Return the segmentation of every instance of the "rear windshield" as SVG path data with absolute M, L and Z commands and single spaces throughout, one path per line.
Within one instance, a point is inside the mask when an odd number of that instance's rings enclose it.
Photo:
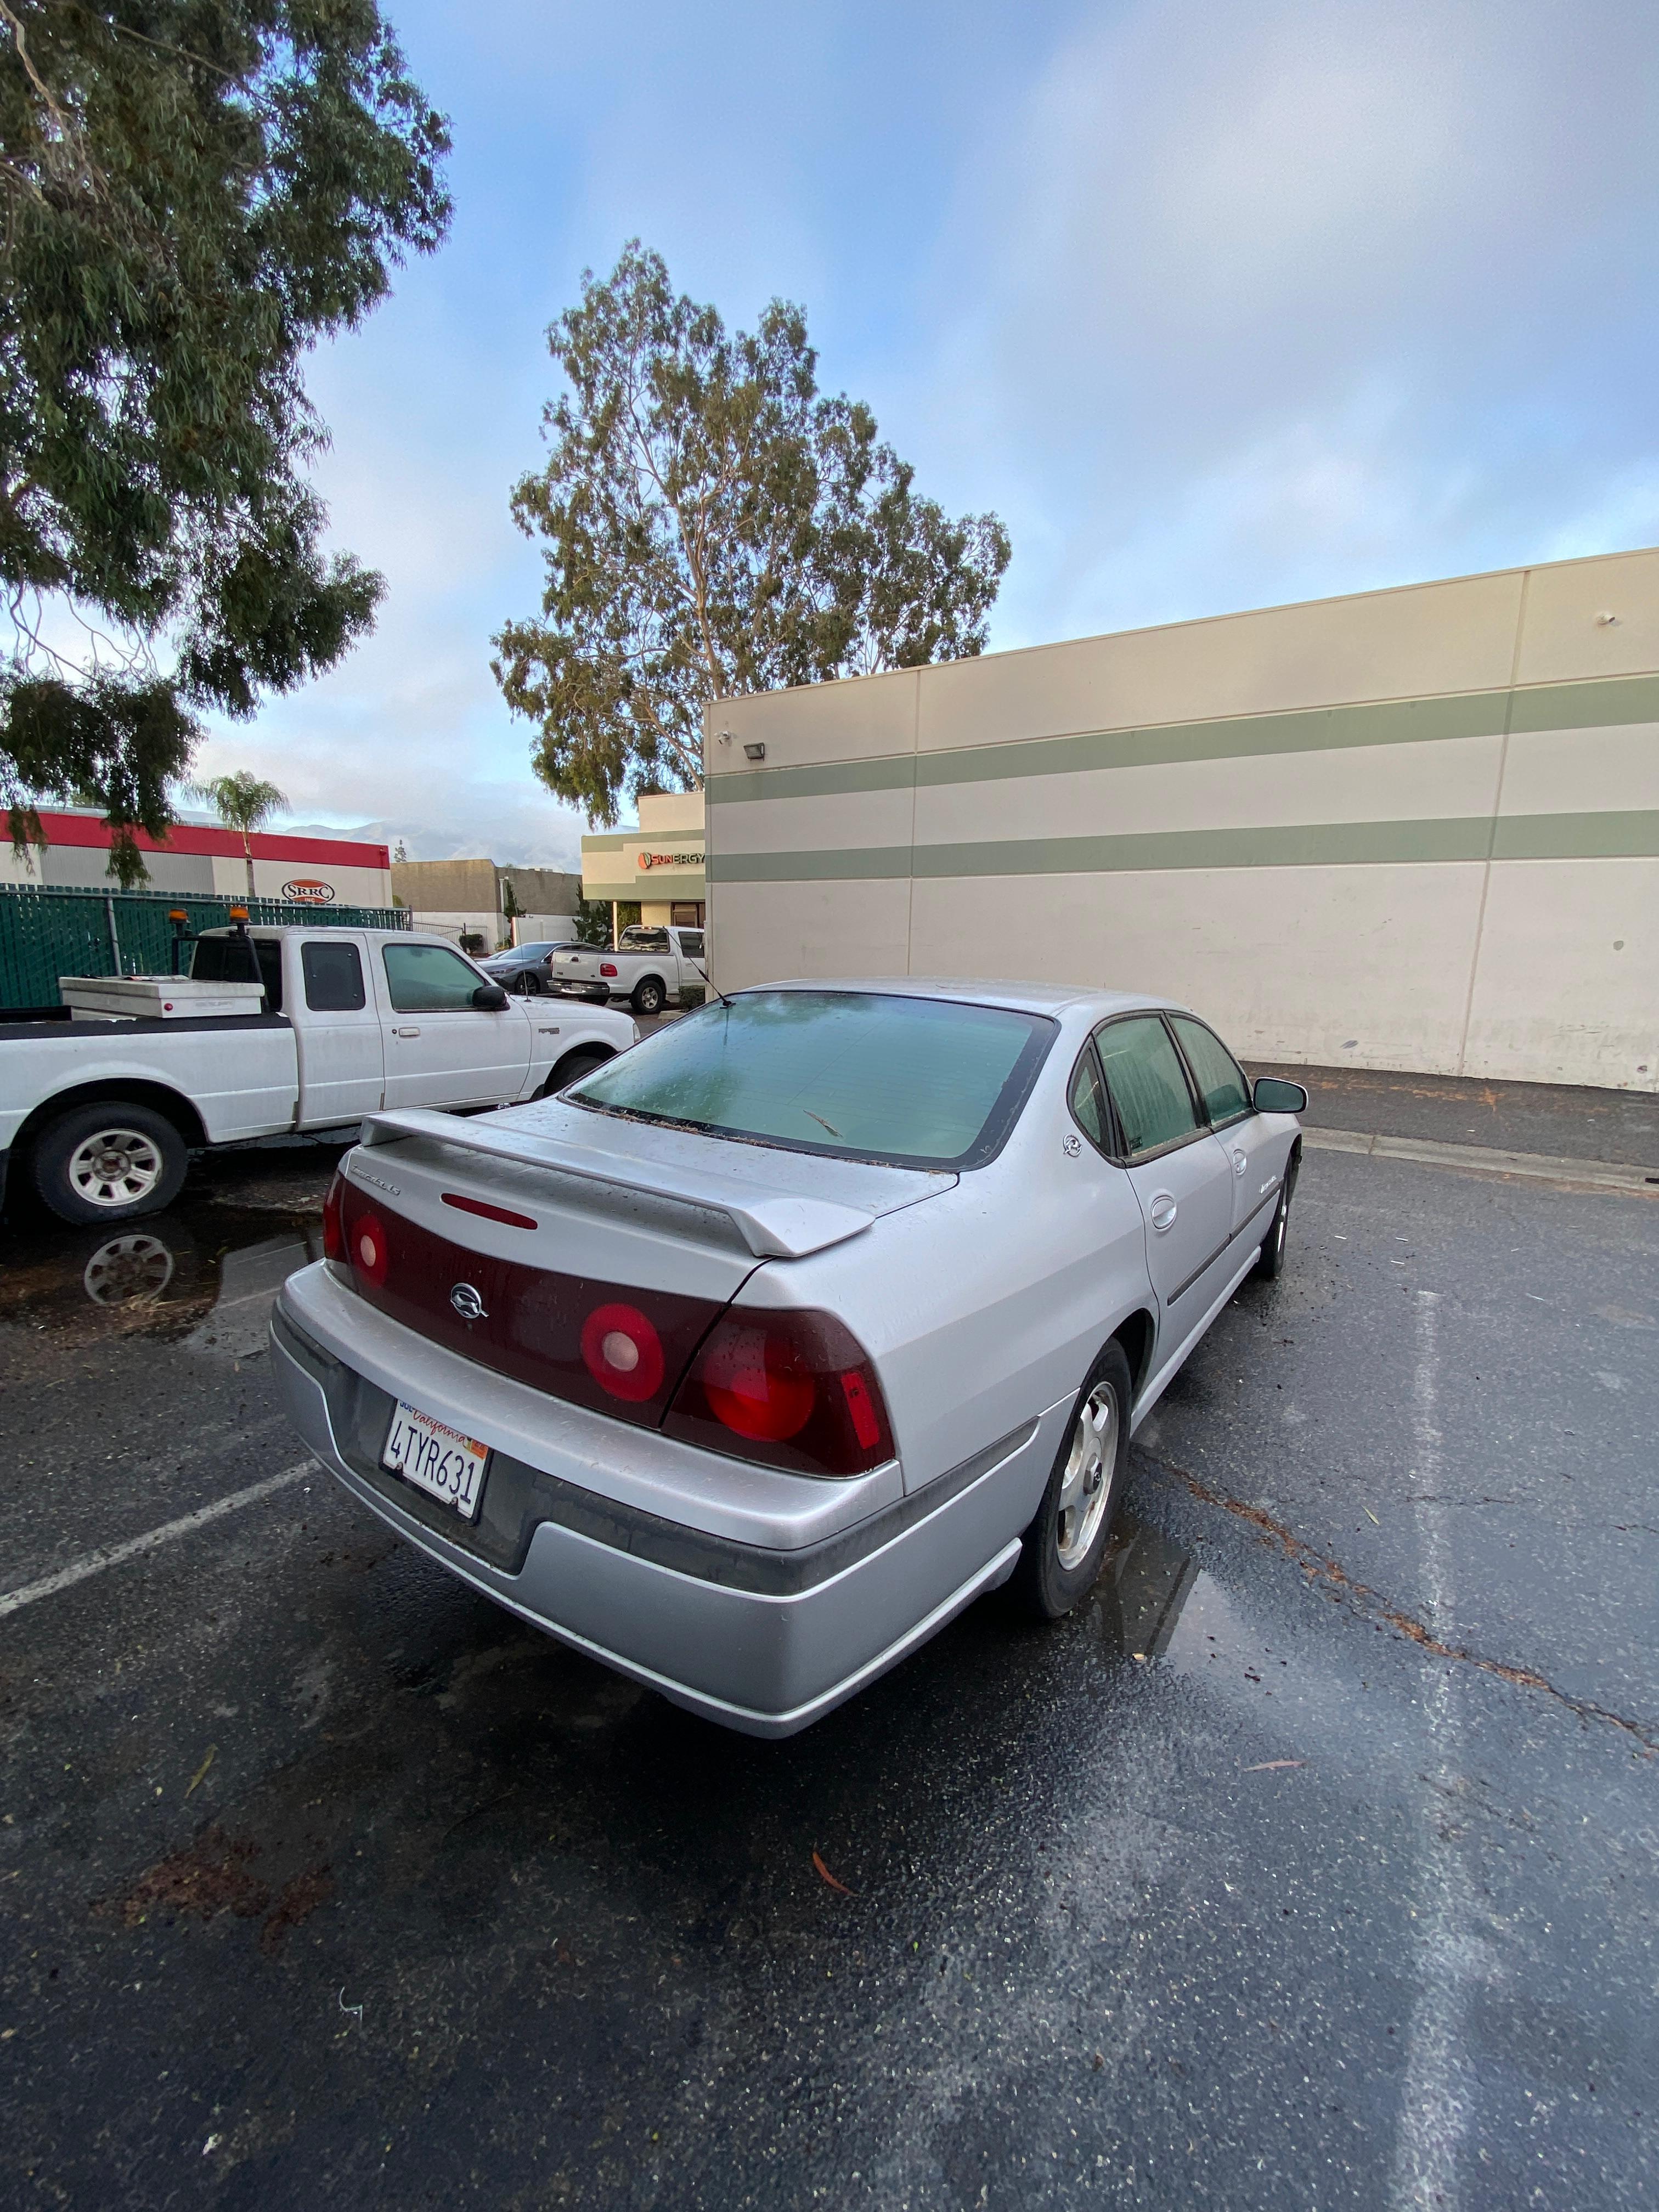
M 1021 1012 L 938 1000 L 858 992 L 760 990 L 708 1006 L 607 1064 L 564 1095 L 587 1106 L 810 1152 L 921 1167 L 972 1167 L 993 1157 L 1013 1124 L 1055 1032 L 1051 1020 Z
M 204 936 L 195 945 L 191 969 L 191 979 L 216 982 L 258 982 L 264 989 L 268 1012 L 279 1012 L 283 1006 L 281 945 L 277 939 L 242 937 L 239 933 L 223 936 Z

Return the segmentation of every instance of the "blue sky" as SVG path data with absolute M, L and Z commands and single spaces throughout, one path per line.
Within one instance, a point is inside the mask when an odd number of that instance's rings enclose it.
M 334 441 L 318 474 L 337 541 L 385 573 L 389 587 L 376 635 L 325 679 L 211 737 L 200 770 L 252 766 L 288 791 L 296 820 L 382 823 L 418 854 L 469 850 L 554 864 L 574 856 L 581 824 L 529 775 L 530 727 L 507 716 L 488 671 L 490 631 L 537 604 L 540 560 L 507 519 L 509 486 L 539 454 L 538 410 L 554 386 L 544 326 L 634 234 L 663 252 L 678 286 L 743 325 L 778 293 L 805 305 L 825 386 L 866 398 L 924 489 L 956 510 L 995 508 L 1012 529 L 1015 554 L 991 625 L 994 648 L 1659 540 L 1659 45 L 1651 0 L 1041 0 L 832 5 L 388 0 L 414 74 L 453 123 L 455 225 L 439 255 L 410 266 L 366 326 L 318 355 L 308 380 Z

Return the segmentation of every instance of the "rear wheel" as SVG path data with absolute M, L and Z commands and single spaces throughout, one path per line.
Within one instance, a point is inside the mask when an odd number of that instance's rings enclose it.
M 1132 1380 L 1124 1347 L 1115 1340 L 1103 1351 L 1083 1386 L 1037 1514 L 1025 1533 L 1013 1586 L 1021 1602 L 1041 1619 L 1057 1619 L 1070 1612 L 1087 1595 L 1098 1576 L 1121 1491 L 1127 1463 Z
M 638 981 L 632 994 L 631 1003 L 635 1014 L 652 1017 L 660 1012 L 665 1002 L 665 989 L 662 981 L 655 976 L 647 976 Z
M 511 988 L 521 995 L 529 996 L 540 995 L 544 988 L 541 978 L 535 969 L 525 969 L 520 970 L 514 978 Z
M 187 1148 L 173 1122 L 150 1108 L 120 1099 L 71 1109 L 47 1126 L 33 1145 L 33 1178 L 41 1200 L 61 1218 L 76 1224 L 127 1220 L 161 1210 L 178 1194 L 188 1165 Z

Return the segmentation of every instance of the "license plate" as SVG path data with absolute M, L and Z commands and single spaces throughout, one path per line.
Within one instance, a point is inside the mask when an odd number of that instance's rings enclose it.
M 476 1520 L 480 1505 L 488 1448 L 401 1401 L 398 1401 L 382 1455 L 382 1465 L 457 1510 L 467 1521 Z

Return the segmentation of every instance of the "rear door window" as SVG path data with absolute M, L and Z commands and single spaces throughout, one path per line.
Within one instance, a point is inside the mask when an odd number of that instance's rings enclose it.
M 1220 1040 L 1205 1025 L 1188 1017 L 1171 1016 L 1171 1021 L 1199 1090 L 1212 1127 L 1221 1127 L 1251 1110 L 1251 1097 L 1247 1079 Z
M 304 943 L 301 952 L 307 1007 L 313 1012 L 341 1012 L 362 1010 L 366 1004 L 365 983 L 358 947 L 344 939 L 322 939 Z
M 1073 1117 L 1097 1149 L 1109 1155 L 1112 1148 L 1109 1111 L 1092 1046 L 1085 1048 L 1073 1072 L 1068 1100 Z
M 441 946 L 423 945 L 389 945 L 384 947 L 383 958 L 392 1005 L 399 1012 L 428 1013 L 443 1011 L 473 1011 L 471 997 L 481 983 L 477 973 L 459 955 Z
M 1109 1024 L 1097 1033 L 1096 1044 L 1131 1158 L 1136 1158 L 1190 1139 L 1200 1133 L 1200 1126 L 1182 1065 L 1168 1030 L 1158 1015 L 1129 1017 Z

